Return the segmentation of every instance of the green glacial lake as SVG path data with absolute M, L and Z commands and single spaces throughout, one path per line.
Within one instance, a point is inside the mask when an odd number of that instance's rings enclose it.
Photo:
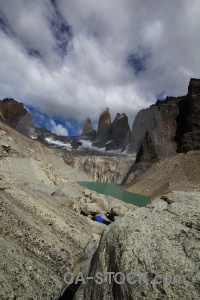
M 150 200 L 148 197 L 141 195 L 133 193 L 123 190 L 119 184 L 109 183 L 95 182 L 79 181 L 77 183 L 86 188 L 95 191 L 100 194 L 109 195 L 113 197 L 128 203 L 130 203 L 136 206 L 141 207 L 142 207 L 148 204 Z

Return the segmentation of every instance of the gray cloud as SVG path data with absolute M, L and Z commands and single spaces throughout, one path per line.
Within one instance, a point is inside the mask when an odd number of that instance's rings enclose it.
M 199 29 L 200 25 L 200 4 L 198 0 L 189 1 L 185 0 L 167 1 L 151 0 L 147 1 L 135 0 L 103 0 L 98 2 L 91 0 L 69 0 L 45 1 L 8 0 L 0 2 L 0 98 L 12 97 L 35 107 L 40 111 L 66 118 L 72 117 L 82 121 L 89 115 L 95 124 L 100 113 L 105 107 L 109 107 L 113 118 L 117 112 L 125 112 L 130 118 L 132 123 L 135 114 L 139 109 L 154 102 L 157 96 L 163 93 L 176 96 L 187 93 L 187 87 L 190 77 L 199 77 L 200 63 L 199 55 L 200 51 Z

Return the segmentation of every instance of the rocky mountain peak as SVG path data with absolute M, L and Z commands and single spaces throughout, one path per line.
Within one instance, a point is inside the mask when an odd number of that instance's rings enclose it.
M 102 113 L 100 116 L 98 124 L 98 129 L 97 133 L 99 137 L 100 136 L 109 137 L 111 132 L 111 118 L 109 110 L 109 108 L 106 108 Z
M 131 132 L 128 121 L 128 118 L 125 113 L 119 114 L 121 113 L 117 113 L 115 118 L 111 124 L 111 118 L 109 110 L 109 108 L 106 108 L 102 114 L 100 115 L 97 134 L 94 140 L 93 141 L 93 146 L 100 147 L 105 147 L 106 150 L 117 150 L 121 149 L 123 151 L 125 150 L 127 145 L 130 144 L 131 140 Z
M 92 127 L 91 119 L 89 117 L 85 120 L 83 130 L 81 134 L 82 135 L 95 135 L 96 132 Z
M 14 102 L 12 101 L 17 102 L 17 101 L 12 98 L 6 98 L 2 100 L 3 102 L 4 103 Z
M 121 144 L 123 144 L 124 141 L 127 135 L 130 131 L 130 128 L 128 122 L 128 118 L 125 113 L 119 114 L 121 113 L 117 113 L 116 117 L 115 118 L 112 123 L 112 129 L 111 127 L 112 134 L 112 138 L 117 142 Z M 130 141 L 129 142 L 130 144 Z

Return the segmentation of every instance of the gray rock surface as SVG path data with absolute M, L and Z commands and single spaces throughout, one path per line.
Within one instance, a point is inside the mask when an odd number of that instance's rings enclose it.
M 92 259 L 88 276 L 93 277 L 98 272 L 106 273 L 107 272 L 121 272 L 125 274 L 132 272 L 139 274 L 143 274 L 148 273 L 144 277 L 146 281 L 139 281 L 139 277 L 135 274 L 130 278 L 133 284 L 129 284 L 126 280 L 124 284 L 116 284 L 113 277 L 111 283 L 107 280 L 102 284 L 96 284 L 94 280 L 88 280 L 86 284 L 81 286 L 75 296 L 73 300 L 80 300 L 99 299 L 103 300 L 140 299 L 156 300 L 159 299 L 171 299 L 176 300 L 185 299 L 199 299 L 200 293 L 200 245 L 199 241 L 200 237 L 200 191 L 191 191 L 185 192 L 177 191 L 166 196 L 172 201 L 171 204 L 160 199 L 154 201 L 146 207 L 138 209 L 129 216 L 122 218 L 106 228 L 103 234 L 97 251 Z M 161 275 L 159 284 L 155 284 L 155 275 Z M 186 276 L 178 279 L 175 275 L 181 275 Z M 168 275 L 173 277 L 163 277 Z M 116 278 L 121 281 L 120 277 Z

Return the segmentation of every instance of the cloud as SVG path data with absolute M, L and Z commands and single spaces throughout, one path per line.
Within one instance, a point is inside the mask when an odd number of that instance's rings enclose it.
M 147 1 L 135 0 L 104 0 L 97 2 L 90 0 L 55 0 L 33 1 L 20 0 L 12 1 L 1 1 L 0 16 L 0 98 L 12 97 L 25 103 L 25 105 L 34 107 L 38 112 L 48 114 L 52 120 L 59 119 L 65 120 L 74 119 L 81 123 L 89 116 L 95 125 L 98 121 L 99 114 L 104 108 L 109 107 L 113 119 L 117 112 L 124 112 L 129 116 L 131 124 L 140 107 L 148 106 L 156 101 L 157 95 L 172 95 L 177 96 L 186 94 L 188 82 L 191 77 L 199 77 L 200 63 L 199 55 L 200 51 L 200 40 L 198 39 L 200 24 L 199 12 L 200 4 L 198 0 L 194 0 L 190 2 L 186 0 L 168 1 L 151 0 Z
M 67 128 L 74 129 L 74 124 L 71 123 L 73 122 L 67 121 L 66 120 L 66 124 Z
M 50 120 L 50 128 L 48 129 L 52 130 L 50 131 L 58 135 L 64 136 L 68 136 L 68 132 L 67 128 L 66 128 L 60 124 L 56 124 L 54 120 Z

